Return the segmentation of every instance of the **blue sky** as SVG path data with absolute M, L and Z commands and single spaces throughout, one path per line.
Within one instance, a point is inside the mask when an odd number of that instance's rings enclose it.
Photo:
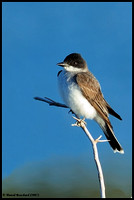
M 63 108 L 49 107 L 46 103 L 35 101 L 33 97 L 38 96 L 42 97 L 46 96 L 61 103 L 62 101 L 59 95 L 57 83 L 57 73 L 61 68 L 55 64 L 61 61 L 69 54 L 73 52 L 77 52 L 81 54 L 86 61 L 90 70 L 100 82 L 102 91 L 105 98 L 111 106 L 123 118 L 122 122 L 110 115 L 110 120 L 114 128 L 115 134 L 125 151 L 125 155 L 114 154 L 108 143 L 98 144 L 98 148 L 100 153 L 100 159 L 103 164 L 104 170 L 108 171 L 108 162 L 113 171 L 117 171 L 124 181 L 128 177 L 128 181 L 131 180 L 132 122 L 132 38 L 132 4 L 129 2 L 99 2 L 56 2 L 10 3 L 2 3 L 2 150 L 3 178 L 8 176 L 15 170 L 20 168 L 28 163 L 46 161 L 52 158 L 56 163 L 56 158 L 76 159 L 83 160 L 89 164 L 89 153 L 92 157 L 92 151 L 90 143 L 87 138 L 83 133 L 81 129 L 71 126 L 74 121 L 71 114 L 68 114 L 68 110 Z M 94 138 L 102 134 L 104 139 L 104 134 L 95 122 L 88 120 L 88 127 Z M 116 163 L 119 163 L 117 168 Z

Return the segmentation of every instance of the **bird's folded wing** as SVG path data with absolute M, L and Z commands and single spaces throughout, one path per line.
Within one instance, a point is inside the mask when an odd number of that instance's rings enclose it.
M 80 88 L 82 93 L 85 97 L 96 110 L 103 119 L 110 124 L 110 122 L 108 118 L 108 110 L 106 105 L 107 105 L 100 88 L 100 84 L 99 83 L 93 75 L 89 72 L 88 74 L 83 72 L 84 73 L 78 73 L 75 78 L 77 83 L 78 84 Z

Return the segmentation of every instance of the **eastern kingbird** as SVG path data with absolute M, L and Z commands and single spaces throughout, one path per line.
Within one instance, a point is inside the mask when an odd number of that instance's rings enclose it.
M 108 119 L 109 115 L 110 114 L 121 120 L 122 120 L 120 116 L 115 112 L 105 100 L 101 91 L 100 85 L 96 78 L 94 76 L 88 69 L 86 62 L 81 56 L 80 54 L 76 53 L 72 53 L 65 58 L 63 62 L 58 63 L 59 67 L 60 66 L 64 68 L 58 72 L 58 80 L 60 92 L 63 99 L 65 103 L 72 111 L 78 118 L 83 117 L 87 119 L 95 120 L 99 125 L 103 131 L 106 137 L 109 141 L 109 143 L 114 151 L 115 152 L 124 153 L 124 151 L 114 134 L 112 125 L 111 124 L 109 118 Z

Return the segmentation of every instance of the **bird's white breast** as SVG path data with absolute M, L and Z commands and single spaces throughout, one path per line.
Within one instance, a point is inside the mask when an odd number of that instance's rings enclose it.
M 69 72 L 67 72 L 63 70 L 59 75 L 58 78 L 58 82 L 60 93 L 66 105 L 79 117 L 81 116 L 90 119 L 94 119 L 96 117 L 97 113 L 95 109 L 88 101 L 83 95 L 79 87 L 76 82 L 75 82 L 73 78 L 74 74 Z

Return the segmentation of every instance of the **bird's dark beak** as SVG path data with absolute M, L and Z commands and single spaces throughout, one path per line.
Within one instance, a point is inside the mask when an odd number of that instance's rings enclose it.
M 56 64 L 59 66 L 64 67 L 66 64 L 63 62 L 61 62 Z

